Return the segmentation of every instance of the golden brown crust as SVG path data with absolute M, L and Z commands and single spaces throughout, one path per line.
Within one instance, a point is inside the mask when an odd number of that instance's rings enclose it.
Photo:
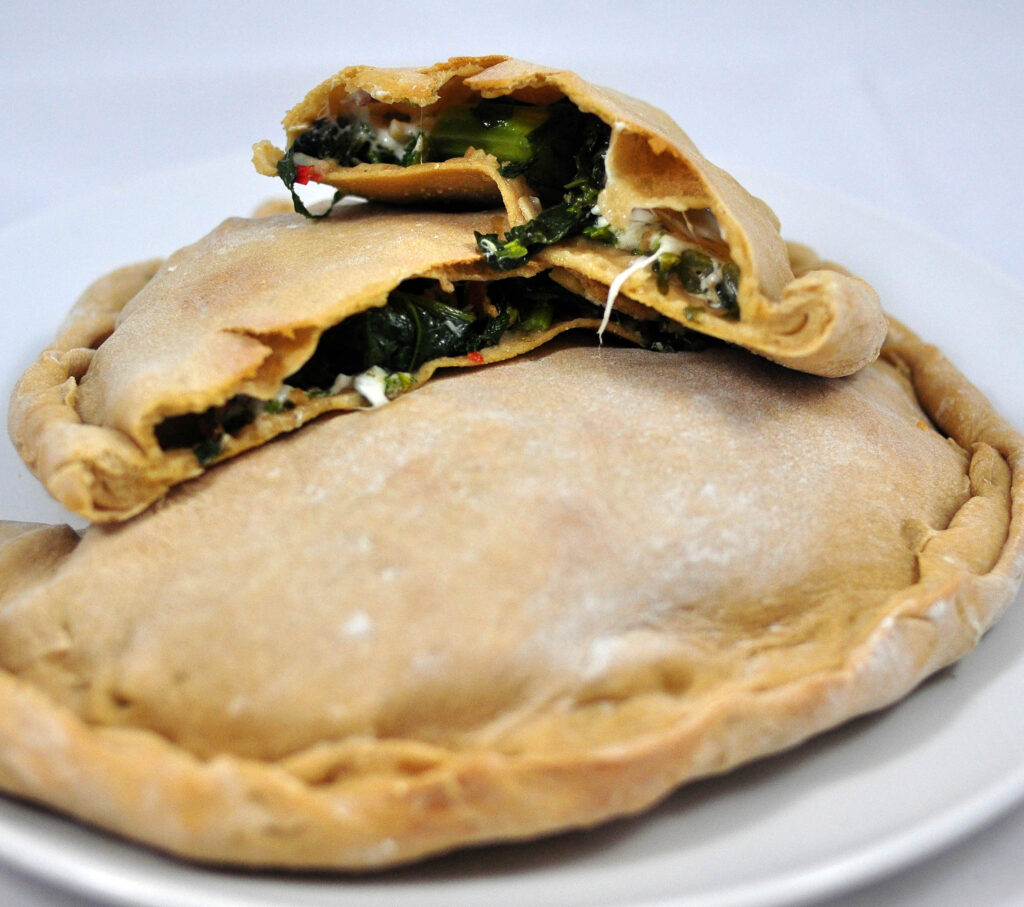
M 1010 602 L 1024 570 L 1024 441 L 941 355 L 896 324 L 882 362 L 835 383 L 798 375 L 726 349 L 673 357 L 628 350 L 563 349 L 438 383 L 373 417 L 330 419 L 177 490 L 160 506 L 121 527 L 89 529 L 80 543 L 59 528 L 0 527 L 2 576 L 30 575 L 0 595 L 0 782 L 5 789 L 170 851 L 204 861 L 302 867 L 374 869 L 477 842 L 514 839 L 587 825 L 643 809 L 688 779 L 727 770 L 903 696 L 924 677 L 968 651 Z M 210 658 L 208 641 L 229 625 L 233 642 Z
M 877 357 L 887 328 L 876 293 L 867 283 L 842 273 L 807 273 L 794 279 L 776 216 L 764 202 L 748 193 L 733 177 L 704 158 L 688 136 L 664 112 L 644 102 L 588 82 L 575 73 L 499 56 L 457 58 L 422 69 L 355 66 L 344 69 L 312 90 L 283 119 L 288 142 L 318 118 L 336 114 L 346 101 L 361 94 L 383 103 L 433 110 L 474 97 L 506 96 L 544 103 L 564 97 L 613 127 L 606 163 L 608 181 L 598 200 L 603 214 L 613 226 L 624 230 L 635 208 L 712 212 L 730 257 L 740 268 L 739 322 L 706 312 L 697 321 L 684 314 L 699 301 L 673 282 L 667 293 L 659 290 L 649 271 L 628 280 L 620 292 L 689 327 L 745 347 L 793 369 L 832 377 L 851 374 Z M 465 159 L 408 167 L 363 164 L 355 167 L 322 166 L 321 181 L 350 193 L 393 203 L 504 204 L 512 226 L 529 220 L 537 211 L 524 180 L 501 177 L 495 158 L 475 151 Z M 630 253 L 585 240 L 577 240 L 551 250 L 555 258 L 581 276 L 608 286 L 633 261 Z M 254 162 L 260 172 L 273 177 L 283 152 L 265 141 L 255 145 Z

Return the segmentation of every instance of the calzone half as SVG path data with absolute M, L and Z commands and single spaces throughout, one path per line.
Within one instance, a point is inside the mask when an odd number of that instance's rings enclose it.
M 423 383 L 439 368 L 477 366 L 523 353 L 572 328 L 587 328 L 591 341 L 602 320 L 600 301 L 567 270 L 532 262 L 514 270 L 496 272 L 482 264 L 472 231 L 506 223 L 501 212 L 456 213 L 404 211 L 363 204 L 338 207 L 326 220 L 311 221 L 295 213 L 256 218 L 234 218 L 165 261 L 130 266 L 93 284 L 77 303 L 53 343 L 17 383 L 9 412 L 10 434 L 20 454 L 58 502 L 95 522 L 123 519 L 143 509 L 173 485 L 199 474 L 208 466 L 295 428 L 326 411 L 378 406 Z M 657 349 L 684 349 L 701 337 L 640 305 L 617 307 L 608 329 L 625 340 Z
M 897 327 L 878 362 L 848 379 L 827 380 L 790 371 L 726 345 L 695 353 L 658 354 L 635 348 L 549 346 L 487 368 L 434 381 L 393 407 L 326 418 L 174 489 L 162 502 L 125 524 L 93 526 L 80 536 L 66 528 L 19 524 L 0 526 L 0 788 L 176 854 L 213 863 L 356 870 L 390 866 L 466 845 L 533 837 L 642 811 L 688 779 L 722 772 L 902 697 L 923 678 L 966 653 L 1012 600 L 1024 566 L 1024 441 L 936 351 Z
M 775 213 L 725 172 L 705 159 L 687 135 L 662 110 L 564 71 L 499 56 L 457 58 L 422 69 L 346 68 L 315 88 L 285 116 L 286 149 L 265 140 L 254 146 L 254 162 L 260 173 L 281 177 L 292 191 L 297 210 L 305 210 L 295 184 L 322 182 L 343 192 L 391 203 L 452 207 L 485 207 L 502 202 L 512 227 L 505 231 L 478 231 L 477 242 L 488 263 L 496 269 L 518 267 L 531 258 L 548 256 L 601 286 L 610 306 L 620 293 L 694 329 L 748 348 L 792 368 L 827 376 L 848 375 L 876 357 L 886 331 L 877 295 L 864 281 L 829 269 L 793 275 Z

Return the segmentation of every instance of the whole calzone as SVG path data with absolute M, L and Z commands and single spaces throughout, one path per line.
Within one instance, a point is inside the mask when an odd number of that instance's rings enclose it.
M 862 280 L 827 268 L 793 276 L 775 214 L 727 173 L 705 159 L 687 135 L 663 111 L 621 93 L 591 84 L 574 73 L 498 56 L 456 58 L 423 69 L 349 66 L 315 88 L 285 116 L 286 149 L 264 140 L 254 147 L 254 164 L 262 174 L 280 177 L 292 192 L 297 211 L 306 211 L 295 185 L 321 182 L 345 193 L 398 204 L 480 208 L 503 203 L 511 225 L 509 230 L 477 231 L 477 244 L 492 268 L 515 268 L 535 257 L 568 266 L 607 296 L 609 307 L 621 294 L 693 329 L 742 346 L 795 369 L 828 376 L 849 375 L 876 357 L 887 327 L 875 292 Z
M 724 345 L 693 354 L 552 345 L 486 369 L 436 380 L 394 407 L 327 418 L 184 485 L 132 521 L 85 531 L 11 523 L 0 527 L 0 784 L 6 790 L 176 854 L 209 862 L 357 870 L 390 866 L 465 845 L 532 837 L 642 811 L 688 779 L 725 771 L 903 696 L 923 678 L 967 652 L 1013 598 L 1024 564 L 1024 442 L 939 353 L 896 326 L 881 360 L 848 379 L 828 380 L 793 372 Z
M 294 213 L 258 218 L 234 218 L 167 260 L 130 266 L 96 282 L 78 301 L 53 343 L 16 384 L 9 413 L 9 432 L 20 455 L 60 503 L 93 521 L 120 520 L 139 512 L 177 483 L 330 410 L 378 406 L 424 383 L 438 368 L 476 366 L 518 355 L 570 329 L 589 328 L 590 343 L 602 321 L 601 301 L 569 271 L 532 262 L 514 270 L 495 271 L 482 264 L 472 231 L 506 221 L 501 212 L 446 213 L 410 211 L 365 204 L 341 206 L 328 219 L 313 221 Z M 691 348 L 700 337 L 644 306 L 626 303 L 615 310 L 607 328 L 626 341 L 663 350 Z

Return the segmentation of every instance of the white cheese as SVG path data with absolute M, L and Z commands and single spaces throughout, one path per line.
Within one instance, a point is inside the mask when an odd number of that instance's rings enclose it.
M 634 208 L 631 212 L 629 222 L 625 231 L 618 236 L 616 245 L 630 249 L 637 249 L 642 247 L 644 235 L 652 226 L 658 224 L 658 218 L 651 210 L 643 208 Z
M 385 380 L 387 376 L 387 372 L 379 366 L 375 366 L 365 372 L 355 376 L 352 383 L 355 390 L 363 396 L 371 406 L 375 408 L 386 404 L 390 401 L 385 390 Z
M 379 147 L 397 155 L 401 153 L 404 147 L 404 143 L 395 138 L 388 127 L 376 126 L 370 122 L 370 128 L 375 132 L 375 144 Z
M 721 278 L 721 269 L 717 262 L 712 270 L 701 277 L 700 284 L 700 288 L 702 292 L 706 292 L 718 283 Z
M 338 394 L 342 391 L 351 388 L 354 382 L 354 376 L 339 373 L 336 377 L 329 390 L 329 395 L 334 395 Z
M 283 384 L 274 397 L 274 401 L 282 405 L 288 401 L 293 388 L 287 384 Z
M 307 154 L 300 152 L 298 152 L 293 155 L 293 163 L 297 166 L 313 166 L 321 163 L 321 159 L 313 157 Z

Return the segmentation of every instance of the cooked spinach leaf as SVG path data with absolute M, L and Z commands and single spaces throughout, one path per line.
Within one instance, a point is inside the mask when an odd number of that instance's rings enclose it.
M 496 344 L 511 322 L 511 311 L 507 305 L 494 303 L 495 315 L 484 315 L 440 301 L 424 294 L 421 282 L 407 282 L 390 294 L 387 304 L 356 314 L 324 332 L 312 358 L 285 382 L 301 389 L 330 387 L 338 374 L 359 374 L 377 365 L 390 372 L 416 372 L 425 362 L 439 358 L 462 356 Z
M 219 456 L 224 435 L 234 435 L 256 419 L 257 412 L 262 406 L 262 401 L 247 395 L 236 395 L 228 400 L 224 405 L 211 407 L 201 413 L 187 413 L 166 418 L 155 427 L 155 434 L 159 445 L 163 450 L 192 447 L 201 465 L 205 465 Z
M 333 118 L 320 118 L 296 138 L 289 150 L 290 155 L 302 154 L 312 158 L 335 160 L 342 166 L 353 166 L 359 163 L 378 163 L 401 164 L 401 157 L 380 142 L 376 132 L 367 122 L 357 119 Z

